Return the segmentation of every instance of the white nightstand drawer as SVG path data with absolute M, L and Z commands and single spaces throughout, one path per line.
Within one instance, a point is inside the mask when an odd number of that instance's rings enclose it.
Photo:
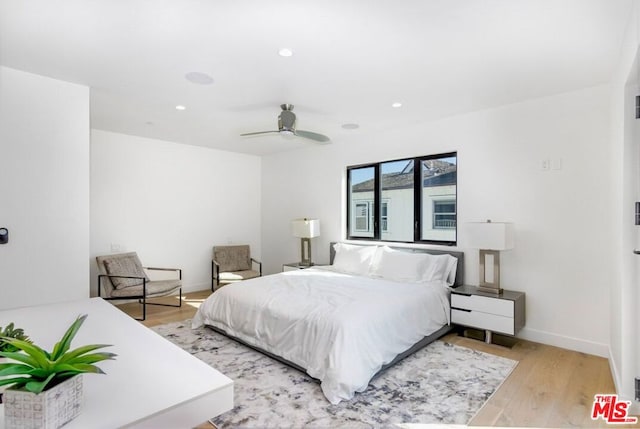
M 478 311 L 489 314 L 507 317 L 512 319 L 514 316 L 514 305 L 513 301 L 476 295 L 471 295 L 451 294 L 451 306 L 455 308 Z
M 515 335 L 514 318 L 508 317 L 476 311 L 466 311 L 453 308 L 452 307 L 451 318 L 452 323 L 493 331 L 510 335 Z

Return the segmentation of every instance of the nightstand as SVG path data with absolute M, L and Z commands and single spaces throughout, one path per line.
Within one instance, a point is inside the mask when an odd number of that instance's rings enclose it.
M 481 292 L 475 286 L 461 286 L 451 290 L 451 323 L 478 329 L 485 330 L 485 342 L 492 343 L 492 332 L 513 336 L 525 325 L 525 293 L 505 290 L 499 295 Z
M 294 262 L 290 263 L 287 263 L 283 264 L 282 272 L 289 271 L 291 271 L 305 269 L 314 266 L 314 264 L 310 265 L 311 266 L 303 265 L 298 262 Z

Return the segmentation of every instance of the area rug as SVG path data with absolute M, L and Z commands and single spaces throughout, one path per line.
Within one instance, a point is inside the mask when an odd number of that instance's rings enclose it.
M 190 320 L 153 327 L 155 331 L 234 380 L 234 409 L 211 420 L 221 429 L 239 427 L 266 428 L 270 427 L 349 428 L 391 427 L 404 423 L 466 424 L 470 420 L 517 365 L 515 361 L 440 341 L 432 343 L 374 378 L 365 392 L 359 393 L 351 400 L 332 405 L 324 397 L 318 383 L 305 374 L 207 328 L 191 330 Z

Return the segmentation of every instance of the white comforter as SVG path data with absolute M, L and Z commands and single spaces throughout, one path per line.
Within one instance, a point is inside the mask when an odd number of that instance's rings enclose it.
M 306 369 L 309 375 L 320 380 L 324 395 L 333 404 L 352 398 L 355 392 L 365 391 L 370 380 L 383 366 L 424 337 L 434 332 L 448 323 L 449 305 L 447 287 L 442 283 L 402 283 L 344 274 L 331 270 L 329 266 L 280 273 L 225 286 L 214 293 L 200 307 L 192 322 L 193 329 L 207 324 L 219 328 L 247 343 L 282 357 Z

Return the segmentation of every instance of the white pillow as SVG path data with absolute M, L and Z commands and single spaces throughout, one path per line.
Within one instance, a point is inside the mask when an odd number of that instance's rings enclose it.
M 394 281 L 409 282 L 424 282 L 443 281 L 450 285 L 454 284 L 457 267 L 457 258 L 447 254 L 441 255 L 434 255 L 426 253 L 418 253 L 399 251 L 385 246 L 380 248 L 377 254 L 372 267 L 372 276 L 386 279 Z
M 337 270 L 347 273 L 366 276 L 370 274 L 371 265 L 377 250 L 377 246 L 360 246 L 341 243 L 334 244 L 335 254 L 333 263 L 333 267 Z
M 428 262 L 424 255 L 426 254 L 404 252 L 392 249 L 387 246 L 382 246 L 378 251 L 374 260 L 371 272 L 372 276 L 394 281 L 405 282 L 419 282 L 423 281 L 423 274 L 427 268 Z
M 437 280 L 445 281 L 450 286 L 454 284 L 457 270 L 457 258 L 448 254 L 439 255 L 425 254 L 428 258 L 429 262 L 423 274 L 423 281 L 439 281 Z

